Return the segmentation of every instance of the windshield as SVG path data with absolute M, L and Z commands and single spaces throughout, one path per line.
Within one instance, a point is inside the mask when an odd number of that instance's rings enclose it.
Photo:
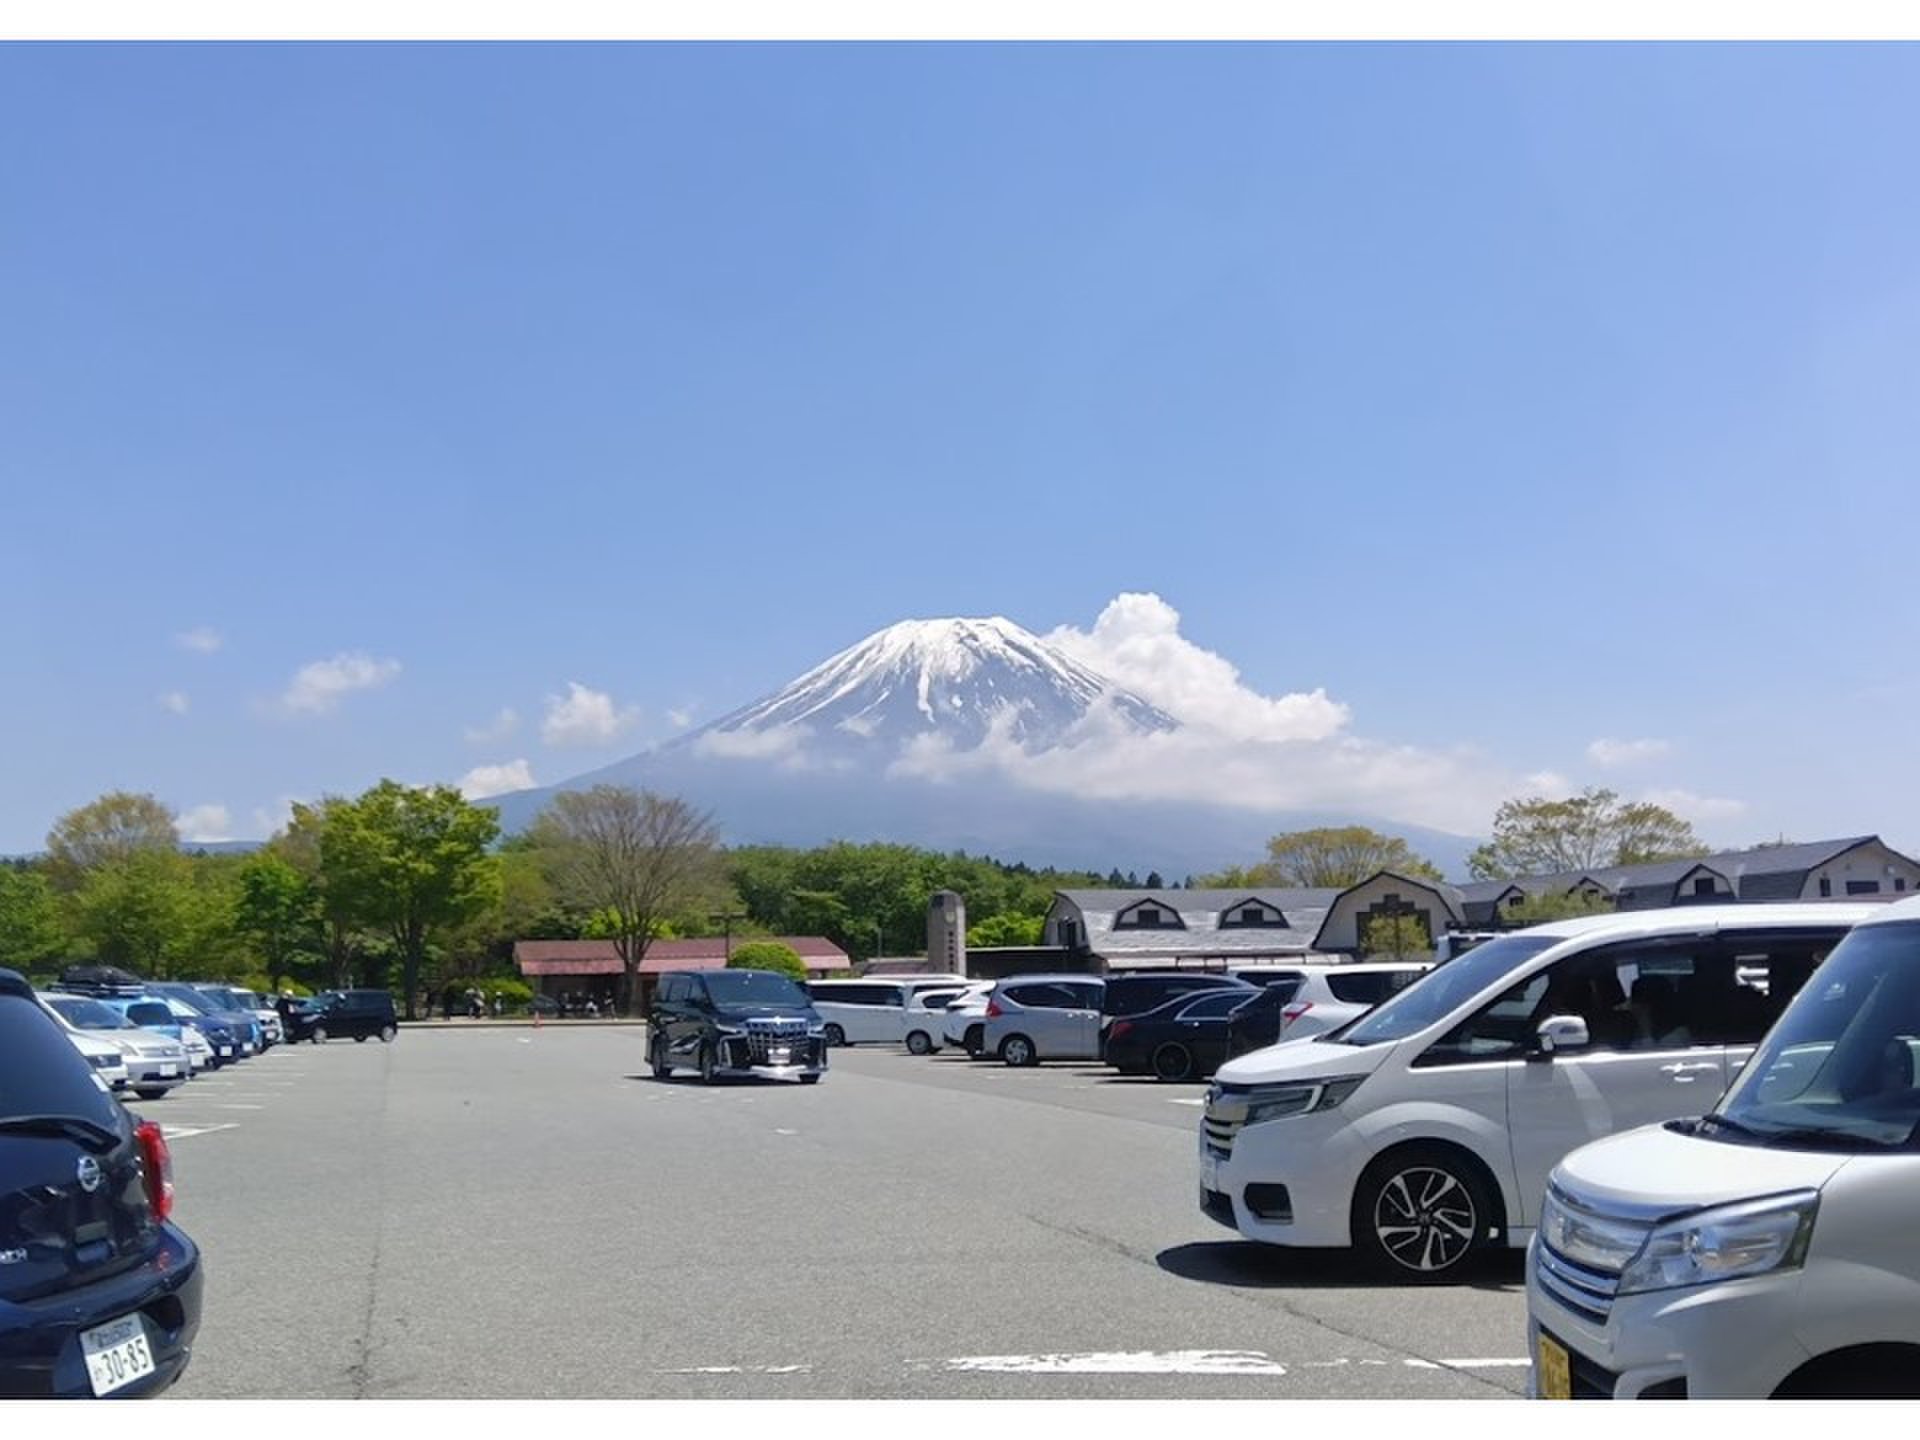
M 1422 975 L 1357 1021 L 1320 1039 L 1355 1045 L 1368 1045 L 1398 1041 L 1425 1029 L 1454 1012 L 1459 1006 L 1501 981 L 1520 964 L 1561 942 L 1563 938 L 1522 932 L 1488 942 Z
M 790 979 L 770 971 L 740 970 L 723 970 L 706 973 L 705 979 L 709 994 L 714 1002 L 722 1004 L 752 1003 L 804 1007 L 809 1003 L 807 995 Z
M 137 1028 L 118 1011 L 98 1001 L 81 997 L 45 996 L 47 1003 L 72 1025 L 83 1029 L 114 1030 L 126 1028 Z
M 1920 1120 L 1920 922 L 1867 926 L 1846 938 L 1812 976 L 1778 1020 L 1727 1095 L 1720 1113 L 1757 1139 L 1867 1149 L 1911 1146 Z

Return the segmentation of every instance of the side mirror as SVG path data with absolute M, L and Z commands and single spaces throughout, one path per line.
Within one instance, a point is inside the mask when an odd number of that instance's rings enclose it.
M 1536 1054 L 1548 1056 L 1560 1051 L 1586 1047 L 1590 1042 L 1590 1035 L 1585 1018 L 1575 1015 L 1558 1015 L 1546 1018 L 1539 1025 L 1536 1032 Z

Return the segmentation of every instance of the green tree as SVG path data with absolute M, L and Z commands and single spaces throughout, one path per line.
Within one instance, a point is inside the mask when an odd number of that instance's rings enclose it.
M 316 896 L 309 878 L 277 852 L 267 848 L 248 857 L 239 870 L 240 893 L 235 926 L 253 945 L 264 966 L 270 989 L 280 990 L 285 980 L 306 962 L 319 955 L 324 944 L 323 927 Z
M 532 832 L 556 891 L 581 910 L 610 913 L 613 923 L 612 939 L 623 967 L 615 1003 L 620 1014 L 630 1013 L 638 969 L 660 925 L 699 896 L 718 888 L 717 831 L 711 818 L 680 799 L 622 786 L 600 785 L 585 791 L 559 793 L 536 821 Z
M 1361 953 L 1366 957 L 1399 961 L 1427 957 L 1433 952 L 1433 941 L 1422 913 L 1403 911 L 1371 917 L 1366 924 L 1362 940 Z
M 176 851 L 146 850 L 115 861 L 105 861 L 82 872 L 71 903 L 75 932 L 88 944 L 96 960 L 154 978 L 169 978 L 173 973 L 170 957 L 177 952 L 190 898 L 185 858 Z
M 1267 843 L 1268 859 L 1252 868 L 1231 870 L 1204 882 L 1220 888 L 1263 887 L 1344 888 L 1358 883 L 1383 870 L 1439 882 L 1443 878 L 1438 868 L 1414 853 L 1403 838 L 1383 834 L 1362 825 L 1310 829 L 1273 836 Z
M 406 1019 L 413 1020 L 430 936 L 466 920 L 499 898 L 499 862 L 488 850 L 500 832 L 496 810 L 471 804 L 452 786 L 410 787 L 385 779 L 353 801 L 331 805 L 320 835 L 320 858 L 327 891 L 364 924 L 389 934 L 402 965 Z
M 1505 801 L 1495 813 L 1492 839 L 1473 851 L 1467 864 L 1476 880 L 1565 873 L 1623 865 L 1702 856 L 1708 853 L 1689 823 L 1660 806 L 1647 802 L 1622 803 L 1613 790 L 1589 787 L 1579 795 L 1559 800 L 1535 797 Z
M 66 942 L 54 893 L 43 870 L 0 866 L 0 966 L 34 974 L 48 970 L 61 955 Z
M 990 916 L 968 927 L 966 942 L 970 948 L 988 948 L 1002 946 L 1034 946 L 1039 944 L 1044 924 L 1044 917 L 1002 913 Z
M 1605 897 L 1582 890 L 1548 894 L 1529 895 L 1517 905 L 1501 908 L 1500 923 L 1507 928 L 1522 928 L 1551 921 L 1610 913 L 1615 909 L 1614 903 Z
M 87 875 L 106 866 L 125 864 L 140 856 L 160 852 L 178 854 L 179 837 L 172 812 L 151 795 L 113 791 L 60 817 L 48 836 L 48 874 L 57 891 L 76 892 Z
M 734 948 L 727 962 L 727 968 L 772 971 L 784 975 L 798 983 L 804 983 L 809 975 L 801 958 L 791 947 L 776 941 L 749 941 Z
M 289 827 L 274 839 L 271 848 L 304 875 L 315 898 L 321 924 L 323 977 L 332 988 L 349 988 L 358 979 L 370 979 L 360 970 L 369 948 L 353 905 L 354 895 L 334 877 L 330 877 L 322 863 L 323 839 L 331 820 L 351 803 L 345 796 L 326 796 L 314 804 L 293 804 Z

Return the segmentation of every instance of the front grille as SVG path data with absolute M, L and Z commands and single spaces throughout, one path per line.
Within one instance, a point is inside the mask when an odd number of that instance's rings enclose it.
M 1217 1088 L 1209 1092 L 1203 1118 L 1203 1132 L 1208 1150 L 1221 1158 L 1230 1157 L 1235 1136 L 1244 1123 L 1247 1110 L 1247 1099 L 1245 1094 L 1225 1091 Z
M 786 1048 L 788 1052 L 787 1064 L 811 1064 L 813 1047 L 809 1042 L 807 1022 L 802 1018 L 750 1018 L 746 1023 L 745 1047 L 749 1064 L 764 1065 L 774 1063 L 770 1056 L 775 1045 Z
M 1596 1325 L 1604 1325 L 1610 1313 L 1618 1287 L 1619 1275 L 1578 1265 L 1542 1241 L 1536 1255 L 1536 1277 L 1542 1290 L 1567 1309 Z

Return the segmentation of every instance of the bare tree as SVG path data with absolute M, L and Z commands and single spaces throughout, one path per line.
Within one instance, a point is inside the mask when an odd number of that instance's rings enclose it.
M 616 1009 L 623 1015 L 631 1012 L 636 975 L 662 920 L 698 901 L 715 872 L 719 835 L 710 815 L 695 810 L 683 800 L 623 786 L 600 785 L 585 791 L 559 793 L 535 823 L 534 835 L 553 885 L 565 901 L 605 916 L 622 966 Z

